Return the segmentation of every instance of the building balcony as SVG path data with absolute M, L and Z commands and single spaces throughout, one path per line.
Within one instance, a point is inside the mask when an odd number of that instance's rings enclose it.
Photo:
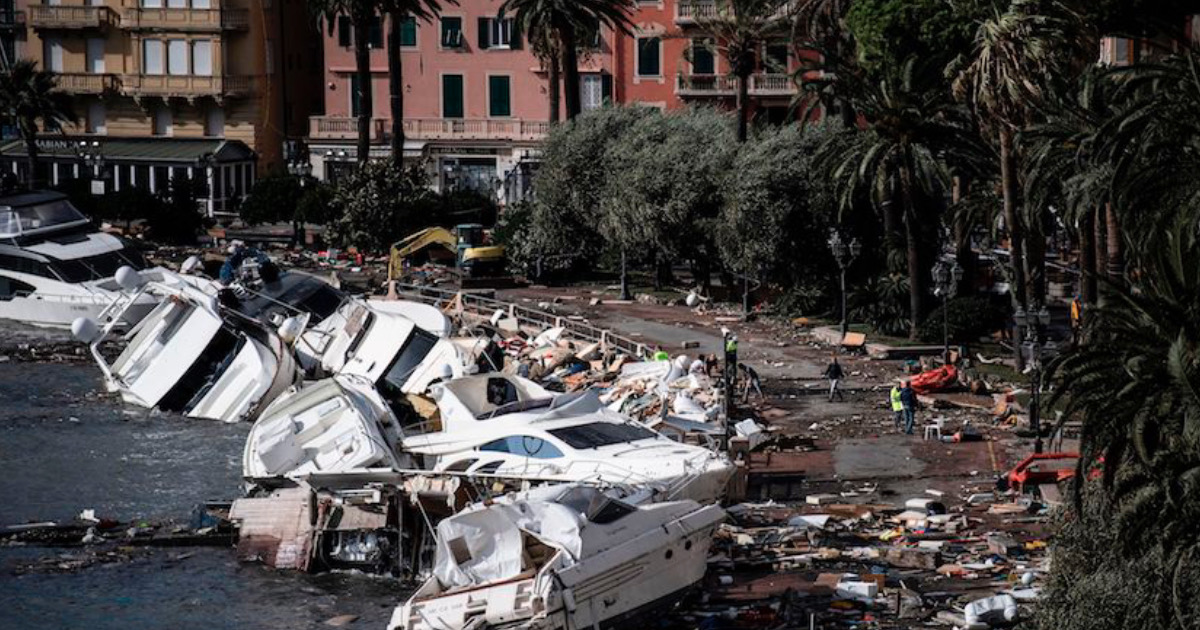
M 117 76 L 113 74 L 79 73 L 56 73 L 56 77 L 58 81 L 57 90 L 70 94 L 99 94 L 117 91 L 120 87 L 120 82 Z
M 43 5 L 29 7 L 29 20 L 34 28 L 43 29 L 103 29 L 119 25 L 120 19 L 116 12 L 106 6 L 56 6 Z
M 676 81 L 676 94 L 680 96 L 732 96 L 737 94 L 738 86 L 736 78 L 726 75 L 687 75 L 679 74 Z M 797 94 L 798 90 L 790 75 L 785 74 L 760 73 L 751 75 L 748 91 L 751 96 L 765 97 L 776 96 L 789 96 Z
M 136 97 L 176 97 L 192 99 L 205 96 L 224 97 L 234 97 L 248 95 L 253 89 L 253 77 L 245 76 L 215 75 L 211 76 L 191 75 L 160 75 L 135 74 L 123 76 L 121 80 L 122 90 L 124 94 Z
M 19 28 L 23 29 L 26 23 L 26 16 L 24 11 L 15 10 L 11 8 L 0 8 L 0 30 L 5 31 L 13 30 Z
M 534 142 L 543 140 L 549 132 L 549 123 L 545 121 L 530 121 L 515 119 L 454 119 L 432 118 L 408 118 L 402 123 L 406 139 L 431 141 L 438 140 L 526 141 Z M 315 116 L 310 118 L 310 140 L 354 140 L 358 136 L 357 118 L 345 116 Z M 370 129 L 372 142 L 384 142 L 390 137 L 391 125 L 390 119 L 372 119 Z
M 218 32 L 224 30 L 247 30 L 249 21 L 249 12 L 244 9 L 202 9 L 180 8 L 132 8 L 124 11 L 121 22 L 123 28 L 130 30 L 140 30 L 149 29 L 182 32 Z
M 715 18 L 718 13 L 717 5 L 715 0 L 679 0 L 676 5 L 675 10 L 675 23 L 678 25 L 686 25 L 695 24 L 699 21 Z
M 726 75 L 690 75 L 678 74 L 676 78 L 676 94 L 680 96 L 731 96 L 737 93 L 737 79 Z

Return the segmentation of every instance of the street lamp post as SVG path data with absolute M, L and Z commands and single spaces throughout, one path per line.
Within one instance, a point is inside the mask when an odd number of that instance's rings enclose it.
M 836 230 L 831 230 L 830 235 L 827 242 L 834 257 L 840 272 L 841 310 L 841 333 L 844 340 L 848 331 L 847 308 L 846 271 L 861 252 L 861 245 L 855 237 L 847 244 Z
M 946 364 L 950 362 L 948 326 L 948 300 L 956 295 L 958 286 L 964 273 L 962 268 L 956 261 L 950 265 L 939 260 L 935 265 L 932 271 L 935 287 L 934 295 L 942 298 L 943 318 L 943 328 L 944 346 L 943 359 Z
M 104 171 L 106 164 L 99 139 L 90 141 L 80 140 L 77 145 L 76 153 L 82 163 L 91 173 L 91 191 L 93 195 L 101 195 L 105 193 L 104 184 Z
M 1041 306 L 1036 312 L 1029 312 L 1019 308 L 1014 315 L 1014 319 L 1024 338 L 1028 340 L 1024 345 L 1029 351 L 1028 369 L 1031 377 L 1030 425 L 1035 434 L 1035 453 L 1041 453 L 1043 449 L 1040 421 L 1040 395 L 1043 353 L 1053 349 L 1053 343 L 1044 343 L 1044 334 L 1051 321 L 1051 314 L 1045 306 Z

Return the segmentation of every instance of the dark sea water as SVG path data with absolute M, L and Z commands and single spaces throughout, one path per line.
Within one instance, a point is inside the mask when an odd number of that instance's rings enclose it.
M 93 365 L 1 362 L 0 367 L 0 524 L 66 519 L 90 508 L 99 516 L 126 521 L 138 518 L 186 521 L 194 505 L 207 500 L 231 500 L 239 493 L 241 452 L 249 426 L 195 420 L 133 408 L 104 393 L 99 373 Z M 138 554 L 130 561 L 94 565 L 67 573 L 30 572 L 18 575 L 15 569 L 46 559 L 79 553 L 78 549 L 0 546 L 0 627 L 8 630 L 85 628 L 93 630 L 260 628 L 328 628 L 324 621 L 342 614 L 359 615 L 348 627 L 382 629 L 404 593 L 397 581 L 354 574 L 314 576 L 270 570 L 258 565 L 238 563 L 231 548 L 157 549 Z

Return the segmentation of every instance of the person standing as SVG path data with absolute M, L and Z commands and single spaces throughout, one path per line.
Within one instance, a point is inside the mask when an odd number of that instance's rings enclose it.
M 1082 326 L 1083 303 L 1079 295 L 1075 295 L 1070 304 L 1070 320 L 1072 336 L 1072 344 L 1076 346 L 1079 342 L 1080 333 Z
M 910 382 L 905 380 L 900 391 L 900 395 L 905 423 L 904 429 L 906 434 L 912 435 L 914 433 L 915 415 L 918 403 L 915 392 L 910 386 Z
M 890 391 L 890 403 L 893 414 L 894 426 L 897 431 L 901 431 L 904 423 L 904 407 L 901 398 L 901 388 L 899 383 L 895 383 Z
M 829 392 L 829 402 L 832 402 L 835 394 L 840 401 L 844 401 L 844 396 L 839 387 L 840 381 L 844 376 L 844 372 L 835 354 L 826 369 L 824 375 L 830 381 Z

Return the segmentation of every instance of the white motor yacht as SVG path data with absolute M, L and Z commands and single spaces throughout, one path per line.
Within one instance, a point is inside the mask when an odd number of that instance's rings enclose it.
M 72 205 L 64 194 L 52 192 L 32 192 L 0 197 L 0 318 L 41 326 L 67 328 L 78 317 L 97 317 L 114 301 L 120 288 L 113 279 L 116 269 L 125 266 L 153 273 L 140 253 L 119 237 L 97 231 L 89 220 Z M 146 294 L 125 309 L 118 325 L 129 326 L 134 324 L 157 305 L 153 295 Z
M 388 630 L 463 630 L 492 627 L 550 630 L 613 627 L 670 606 L 704 578 L 713 531 L 726 518 L 723 509 L 714 505 L 703 506 L 691 500 L 635 505 L 596 488 L 570 485 L 537 488 L 531 491 L 507 495 L 487 504 L 477 504 L 438 523 L 435 573 L 393 614 Z
M 161 281 L 146 282 L 136 271 L 123 267 L 115 276 L 124 291 L 105 313 L 104 324 L 82 317 L 71 325 L 76 337 L 88 344 L 105 377 L 109 390 L 119 392 L 127 403 L 181 413 L 189 417 L 214 419 L 230 422 L 254 419 L 264 406 L 300 378 L 292 351 L 274 331 L 255 320 L 221 307 L 216 297 L 172 275 Z M 123 337 L 126 346 L 111 365 L 99 350 L 102 343 L 114 338 L 116 324 L 132 304 L 137 304 L 141 295 L 154 295 L 162 302 Z
M 438 411 L 432 418 L 403 426 L 402 449 L 416 457 L 424 468 L 436 471 L 532 480 L 656 487 L 665 498 L 688 498 L 703 502 L 714 502 L 722 496 L 733 469 L 728 459 L 703 447 L 675 442 L 605 407 L 593 391 L 556 395 L 527 379 L 499 372 L 464 377 L 436 384 L 430 389 Z

